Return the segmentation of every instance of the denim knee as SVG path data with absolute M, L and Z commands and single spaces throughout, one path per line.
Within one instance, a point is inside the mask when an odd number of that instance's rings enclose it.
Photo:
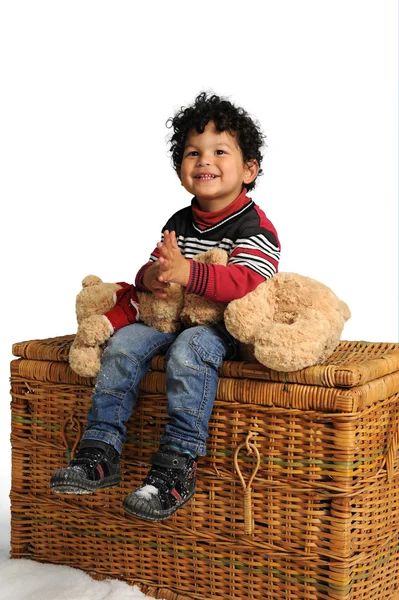
M 213 365 L 218 368 L 226 358 L 233 358 L 236 351 L 236 343 L 234 339 L 225 329 L 223 325 L 217 324 L 193 327 L 183 331 L 169 349 L 166 356 L 166 361 L 168 365 L 170 360 L 182 365 L 189 366 L 188 361 L 194 362 L 195 368 L 201 368 L 202 363 L 207 363 Z

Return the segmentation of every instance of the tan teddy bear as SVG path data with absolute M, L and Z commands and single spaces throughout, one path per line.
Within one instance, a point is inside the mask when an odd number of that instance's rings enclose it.
M 121 285 L 116 283 L 103 283 L 99 277 L 90 274 L 82 282 L 82 288 L 76 299 L 76 316 L 78 324 L 78 330 L 69 352 L 69 362 L 73 371 L 82 376 L 88 377 L 96 375 L 99 369 L 102 352 L 102 345 L 112 334 L 112 328 L 109 322 L 104 318 L 104 314 L 114 308 L 116 300 L 116 292 L 121 289 Z
M 281 272 L 261 284 L 254 290 L 242 298 L 231 302 L 226 309 L 224 316 L 226 328 L 239 341 L 253 346 L 255 358 L 261 363 L 271 369 L 279 371 L 294 371 L 323 362 L 331 355 L 337 346 L 345 323 L 351 316 L 348 306 L 336 296 L 332 290 L 316 280 L 294 273 Z
M 73 371 L 82 376 L 93 377 L 97 375 L 105 342 L 121 327 L 134 322 L 139 318 L 147 325 L 164 332 L 176 332 L 185 327 L 222 320 L 226 305 L 190 294 L 184 294 L 184 287 L 172 283 L 166 290 L 168 295 L 166 299 L 158 299 L 150 293 L 136 291 L 134 286 L 124 283 L 105 283 L 97 276 L 89 275 L 82 282 L 83 287 L 76 299 L 76 315 L 78 323 L 78 329 L 69 354 L 69 363 Z M 227 264 L 228 256 L 226 252 L 217 248 L 194 257 L 194 260 L 212 264 Z

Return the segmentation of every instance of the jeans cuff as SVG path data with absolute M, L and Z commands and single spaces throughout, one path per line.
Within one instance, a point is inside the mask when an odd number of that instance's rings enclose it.
M 165 445 L 178 447 L 183 450 L 187 450 L 192 453 L 198 456 L 206 456 L 206 447 L 204 443 L 198 442 L 190 442 L 185 440 L 181 438 L 172 437 L 168 436 L 163 436 L 160 441 L 160 445 Z
M 89 430 L 84 433 L 81 439 L 81 442 L 85 440 L 93 440 L 102 442 L 106 443 L 110 445 L 120 454 L 122 453 L 123 445 L 122 443 L 115 435 L 109 434 L 106 432 L 95 430 Z

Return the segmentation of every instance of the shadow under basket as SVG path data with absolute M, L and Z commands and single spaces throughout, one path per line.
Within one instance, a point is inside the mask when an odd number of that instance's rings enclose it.
M 154 357 L 151 370 L 140 383 L 140 397 L 129 422 L 128 437 L 122 456 L 122 485 L 83 496 L 59 496 L 49 491 L 49 479 L 56 468 L 67 464 L 76 448 L 85 425 L 94 380 L 79 377 L 70 370 L 67 359 L 73 335 L 13 344 L 13 355 L 21 357 L 11 362 L 12 425 L 11 556 L 77 567 L 97 578 L 117 578 L 138 586 L 149 596 L 171 600 L 389 600 L 399 585 L 399 462 L 397 458 L 399 409 L 399 344 L 342 341 L 327 363 L 292 373 L 275 372 L 257 363 L 227 361 L 221 366 L 217 397 L 209 426 L 208 455 L 199 461 L 197 493 L 192 500 L 169 519 L 161 523 L 148 523 L 127 515 L 121 507 L 124 497 L 144 480 L 151 455 L 157 448 L 166 419 L 164 357 Z

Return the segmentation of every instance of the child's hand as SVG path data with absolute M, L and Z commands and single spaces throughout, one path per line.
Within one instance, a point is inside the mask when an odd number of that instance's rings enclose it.
M 143 281 L 144 286 L 150 290 L 157 298 L 163 299 L 167 299 L 167 293 L 166 289 L 171 284 L 159 281 L 160 267 L 157 261 L 147 269 L 144 274 Z
M 190 264 L 189 260 L 185 259 L 179 250 L 177 242 L 175 231 L 170 232 L 166 229 L 164 232 L 164 241 L 157 244 L 157 247 L 160 253 L 160 258 L 156 261 L 159 266 L 159 272 L 158 281 L 168 283 L 177 283 L 183 286 L 187 286 L 190 273 Z

